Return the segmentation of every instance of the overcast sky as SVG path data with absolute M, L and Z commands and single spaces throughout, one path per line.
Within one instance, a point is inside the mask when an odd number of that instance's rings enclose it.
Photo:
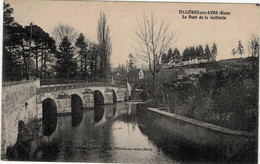
M 5 2 L 10 3 L 12 8 L 14 8 L 14 15 L 15 21 L 23 25 L 28 25 L 32 22 L 37 25 L 50 34 L 55 26 L 59 23 L 67 24 L 75 28 L 79 33 L 83 33 L 90 40 L 97 42 L 97 22 L 99 18 L 99 14 L 101 10 L 105 12 L 107 16 L 108 23 L 110 27 L 110 34 L 112 42 L 112 48 L 111 63 L 116 66 L 120 63 L 125 65 L 129 53 L 134 52 L 132 47 L 136 44 L 134 31 L 137 27 L 137 19 L 141 19 L 144 13 L 149 14 L 152 10 L 159 19 L 165 19 L 169 24 L 170 30 L 177 30 L 179 38 L 171 48 L 177 47 L 182 53 L 185 47 L 190 46 L 195 46 L 201 44 L 204 48 L 207 43 L 211 48 L 214 41 L 217 45 L 218 51 L 218 60 L 232 57 L 231 50 L 237 47 L 239 39 L 247 52 L 248 42 L 253 34 L 259 35 L 260 26 L 259 28 L 260 13 L 259 6 L 252 4 L 223 4 L 179 3 L 167 3 L 115 2 L 104 2 L 60 1 L 45 1 L 11 0 L 5 0 Z M 206 19 L 200 20 L 182 19 L 179 10 L 221 11 L 229 12 L 232 14 L 226 16 L 227 20 L 218 20 Z M 140 58 L 138 63 L 141 64 Z

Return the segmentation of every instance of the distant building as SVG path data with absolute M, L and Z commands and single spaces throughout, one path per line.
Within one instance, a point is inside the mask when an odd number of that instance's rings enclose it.
M 158 73 L 156 75 L 156 81 L 161 82 L 159 83 L 164 83 L 176 81 L 178 79 L 183 79 L 183 78 L 191 75 L 195 75 L 199 74 L 206 73 L 206 68 L 180 68 L 178 69 L 163 69 Z M 150 71 L 145 71 L 145 78 L 146 82 L 152 80 L 152 73 L 151 75 Z
M 137 91 L 140 86 L 139 87 L 140 81 L 144 79 L 144 73 L 142 69 L 132 69 L 134 70 L 130 70 L 127 74 L 127 87 L 128 95 L 130 98 L 131 99 L 136 96 L 132 95 L 136 92 L 133 91 Z
M 139 80 L 144 78 L 144 72 L 140 69 L 134 69 L 130 71 L 127 73 L 127 81 L 134 89 L 135 87 L 138 83 Z

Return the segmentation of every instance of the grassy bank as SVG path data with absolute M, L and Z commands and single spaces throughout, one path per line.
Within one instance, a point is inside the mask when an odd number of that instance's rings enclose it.
M 194 76 L 190 76 L 183 79 L 162 84 L 158 84 L 154 89 L 148 87 L 149 93 L 146 89 L 146 97 L 153 99 L 148 102 L 147 106 L 156 107 L 163 107 L 166 111 L 182 115 L 199 120 L 211 123 L 233 129 L 240 130 L 253 131 L 257 129 L 258 113 L 258 59 L 245 59 L 245 63 L 239 59 L 239 67 L 236 62 L 232 60 L 225 69 L 221 69 L 216 71 Z M 236 66 L 232 66 L 233 62 Z

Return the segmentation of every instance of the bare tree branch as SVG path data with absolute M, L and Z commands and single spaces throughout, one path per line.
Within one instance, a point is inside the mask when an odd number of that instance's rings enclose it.
M 176 39 L 176 31 L 172 33 L 169 29 L 169 25 L 167 23 L 166 25 L 166 20 L 162 20 L 159 22 L 157 17 L 155 17 L 153 12 L 151 12 L 151 14 L 149 18 L 144 13 L 142 21 L 137 19 L 137 28 L 135 32 L 137 39 L 136 41 L 138 46 L 134 48 L 137 56 L 138 56 L 149 64 L 149 69 L 151 72 L 153 76 L 153 81 L 154 83 L 155 74 L 157 73 L 159 66 L 159 62 L 162 55 L 164 53 L 168 50 L 173 43 L 177 41 L 178 37 Z
M 67 37 L 71 43 L 74 43 L 76 38 L 78 37 L 78 33 L 77 32 L 73 27 L 63 24 L 58 24 L 58 26 L 56 26 L 52 32 L 53 35 L 56 42 L 57 46 L 59 46 L 64 37 Z

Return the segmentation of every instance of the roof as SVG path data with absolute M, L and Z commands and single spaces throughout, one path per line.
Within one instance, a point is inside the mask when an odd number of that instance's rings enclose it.
M 139 74 L 140 69 L 132 69 L 134 70 L 130 70 L 127 74 L 127 76 L 138 76 Z

